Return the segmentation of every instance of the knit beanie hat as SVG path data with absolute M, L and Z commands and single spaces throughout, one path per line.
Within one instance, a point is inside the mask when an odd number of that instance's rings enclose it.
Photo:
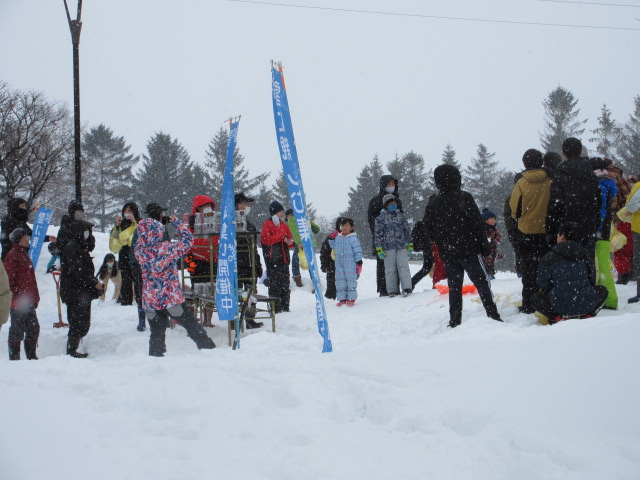
M 84 213 L 84 208 L 82 204 L 82 203 L 77 200 L 73 200 L 69 203 L 68 210 L 69 215 L 73 216 L 73 214 L 77 211 L 83 211 Z
M 10 235 L 10 240 L 12 244 L 18 244 L 23 237 L 25 236 L 29 236 L 29 232 L 23 228 L 15 228 Z
M 285 211 L 285 217 L 289 215 L 295 213 L 292 211 L 294 210 L 290 208 Z
M 396 197 L 392 194 L 385 194 L 383 197 L 382 201 L 383 203 L 383 207 L 386 208 L 388 204 L 392 202 L 392 201 L 396 201 Z
M 269 214 L 272 216 L 281 211 L 284 211 L 284 208 L 282 204 L 276 200 L 273 200 L 269 205 Z
M 488 208 L 483 208 L 481 214 L 483 221 L 485 221 L 491 218 L 496 218 L 496 217 L 495 213 Z

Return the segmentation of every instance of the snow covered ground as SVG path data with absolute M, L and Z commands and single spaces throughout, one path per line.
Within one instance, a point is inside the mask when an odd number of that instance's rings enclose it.
M 0 479 L 40 480 L 201 479 L 521 479 L 640 479 L 640 348 L 640 305 L 627 306 L 636 284 L 620 287 L 621 309 L 602 312 L 597 318 L 569 321 L 550 327 L 537 325 L 534 317 L 516 312 L 521 282 L 512 274 L 501 273 L 492 284 L 504 325 L 486 318 L 476 295 L 465 296 L 463 323 L 458 329 L 448 330 L 448 299 L 433 290 L 427 277 L 409 298 L 377 298 L 375 294 L 375 263 L 366 260 L 359 287 L 360 298 L 353 309 L 326 302 L 334 353 L 322 354 L 308 277 L 303 288 L 292 287 L 292 313 L 278 315 L 276 335 L 266 327 L 245 333 L 239 352 L 227 346 L 226 325 L 207 329 L 219 348 L 199 352 L 180 327 L 168 332 L 166 358 L 147 357 L 148 332 L 138 333 L 136 307 L 121 307 L 112 301 L 94 302 L 92 328 L 79 349 L 91 353 L 87 361 L 64 356 L 67 331 L 50 327 L 58 319 L 53 280 L 43 272 L 49 257 L 45 250 L 37 270 L 42 300 L 38 311 L 41 327 L 39 361 L 8 362 L 6 324 L 0 332 L 0 386 L 1 390 Z M 98 267 L 107 249 L 106 237 L 99 234 L 95 262 Z

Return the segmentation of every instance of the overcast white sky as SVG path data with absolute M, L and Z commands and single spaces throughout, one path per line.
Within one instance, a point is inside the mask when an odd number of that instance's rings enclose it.
M 270 59 L 283 62 L 306 195 L 322 214 L 332 217 L 346 207 L 348 190 L 365 164 L 377 153 L 384 163 L 411 150 L 423 155 L 429 168 L 438 164 L 445 145 L 451 143 L 464 166 L 475 153 L 478 143 L 483 142 L 508 169 L 518 169 L 523 151 L 540 145 L 539 132 L 543 127 L 543 100 L 558 84 L 567 88 L 577 97 L 589 130 L 595 128 L 602 104 L 606 103 L 617 120 L 625 121 L 633 108 L 633 97 L 640 94 L 640 0 L 625 0 L 626 7 L 532 0 L 433 0 L 281 0 L 289 4 L 410 14 L 419 16 L 386 15 L 266 5 L 225 0 L 83 0 L 81 48 L 81 120 L 87 128 L 103 122 L 118 135 L 123 135 L 135 154 L 146 153 L 146 142 L 160 130 L 179 140 L 195 161 L 202 161 L 208 143 L 226 118 L 240 114 L 239 147 L 252 173 L 281 169 L 274 130 L 270 85 Z M 73 103 L 71 41 L 62 0 L 0 0 L 0 78 L 16 88 L 44 91 L 50 99 Z M 425 15 L 514 21 L 632 28 L 636 31 L 560 27 L 424 18 Z M 68 0 L 74 18 L 77 0 Z

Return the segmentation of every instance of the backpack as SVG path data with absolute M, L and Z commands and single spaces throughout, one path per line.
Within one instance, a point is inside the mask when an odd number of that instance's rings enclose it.
M 412 232 L 413 250 L 417 252 L 428 250 L 429 246 L 429 242 L 427 237 L 426 226 L 424 221 L 417 221 L 413 228 Z

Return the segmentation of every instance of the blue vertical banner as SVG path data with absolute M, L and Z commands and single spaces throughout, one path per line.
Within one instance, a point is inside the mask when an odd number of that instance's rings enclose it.
M 272 76 L 272 95 L 276 135 L 291 205 L 305 253 L 315 290 L 318 330 L 324 341 L 322 353 L 333 351 L 322 293 L 320 286 L 318 269 L 308 215 L 297 152 L 294 137 L 291 118 L 283 73 L 281 64 L 271 63 Z
M 32 234 L 29 252 L 29 256 L 33 264 L 33 268 L 36 268 L 41 251 L 53 213 L 53 210 L 40 206 L 37 207 L 37 212 L 34 221 Z
M 222 192 L 218 262 L 216 284 L 216 305 L 218 316 L 221 321 L 237 321 L 238 306 L 237 285 L 237 259 L 234 190 L 234 167 L 233 162 L 237 139 L 238 126 L 240 117 L 229 120 L 230 128 L 227 147 L 227 152 L 223 182 Z M 236 328 L 237 334 L 240 329 Z

